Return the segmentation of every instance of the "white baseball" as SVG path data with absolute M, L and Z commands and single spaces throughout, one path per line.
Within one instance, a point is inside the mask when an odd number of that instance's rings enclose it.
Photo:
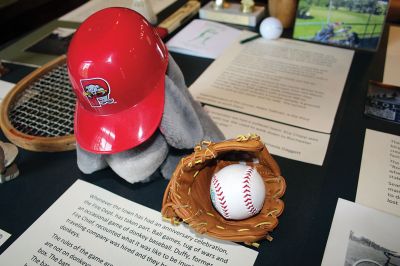
M 265 197 L 265 186 L 262 178 L 255 168 L 246 165 L 238 164 L 233 164 L 223 168 L 212 176 L 210 188 L 210 193 L 212 202 L 215 208 L 224 218 L 234 220 L 240 220 L 248 218 L 260 212 L 264 203 Z

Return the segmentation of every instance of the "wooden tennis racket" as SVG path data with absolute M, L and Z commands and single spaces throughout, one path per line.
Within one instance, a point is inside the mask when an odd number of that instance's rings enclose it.
M 75 139 L 73 129 L 74 114 L 76 98 L 69 80 L 66 63 L 66 56 L 63 55 L 36 70 L 17 83 L 14 88 L 10 91 L 3 100 L 0 107 L 0 125 L 6 137 L 14 144 L 22 148 L 33 151 L 40 151 L 51 152 L 71 150 L 75 149 Z

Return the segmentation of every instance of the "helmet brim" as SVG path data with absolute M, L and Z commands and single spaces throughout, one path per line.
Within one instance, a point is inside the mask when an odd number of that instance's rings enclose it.
M 117 113 L 106 115 L 94 115 L 93 112 L 86 109 L 77 100 L 75 112 L 74 128 L 76 139 L 81 148 L 92 153 L 103 154 L 111 154 L 121 152 L 136 147 L 151 137 L 157 129 L 161 121 L 164 108 L 165 92 L 165 77 L 162 76 L 153 91 L 139 103 L 128 109 Z

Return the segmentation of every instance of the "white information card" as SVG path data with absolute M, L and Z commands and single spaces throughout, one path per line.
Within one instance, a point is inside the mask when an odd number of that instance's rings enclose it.
M 400 76 L 398 71 L 400 64 L 400 26 L 390 26 L 389 30 L 389 34 L 387 48 L 385 63 L 383 81 L 384 83 L 393 85 L 400 86 Z
M 235 134 L 257 133 L 264 141 L 269 141 L 267 147 L 273 154 L 296 160 L 319 165 L 323 164 L 333 124 L 337 109 L 352 60 L 354 51 L 286 39 L 270 40 L 260 38 L 241 45 L 238 40 L 222 53 L 189 88 L 195 99 L 209 106 L 209 114 L 228 139 Z M 255 34 L 243 31 L 240 39 L 244 39 Z
M 198 101 L 219 107 L 303 128 L 326 133 L 330 133 L 352 60 L 354 51 L 308 43 L 288 39 L 268 40 L 260 38 L 241 45 L 238 40 L 223 52 L 188 89 Z M 254 34 L 243 31 L 242 39 Z
M 189 23 L 189 24 L 170 39 L 167 43 L 168 50 L 174 52 L 196 56 L 215 59 L 234 41 L 236 41 L 241 32 L 241 31 L 233 27 L 221 23 L 205 20 L 195 19 Z
M 213 266 L 222 265 L 253 265 L 258 253 L 252 249 L 230 242 L 217 240 L 198 235 L 183 224 L 174 226 L 167 222 L 163 222 L 160 213 L 151 209 L 130 201 L 94 185 L 78 180 L 23 234 L 0 256 L 0 265 L 22 265 L 26 266 L 39 265 L 43 266 L 50 265 L 102 265 L 106 266 L 145 265 L 153 265 L 157 266 L 172 265 L 190 266 L 195 265 Z
M 314 164 L 322 166 L 329 140 L 329 134 L 322 133 L 311 131 L 296 127 L 275 122 L 244 114 L 210 106 L 206 106 L 205 109 L 210 116 L 224 134 L 226 138 L 234 138 L 245 133 L 249 132 L 258 134 L 264 142 L 270 153 L 287 158 Z
M 363 152 L 356 197 L 356 202 L 364 205 L 400 216 L 400 136 L 385 133 L 367 129 L 364 142 Z

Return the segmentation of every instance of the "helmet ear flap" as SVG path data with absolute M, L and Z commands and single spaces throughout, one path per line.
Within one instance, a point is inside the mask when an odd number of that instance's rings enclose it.
M 160 126 L 160 131 L 164 136 L 168 144 L 175 148 L 182 149 L 189 149 L 194 147 L 197 143 L 203 139 L 204 135 L 203 129 L 198 115 L 193 105 L 196 104 L 189 93 L 186 87 L 179 88 L 176 83 L 171 80 L 168 75 L 165 78 L 165 98 L 164 111 Z

